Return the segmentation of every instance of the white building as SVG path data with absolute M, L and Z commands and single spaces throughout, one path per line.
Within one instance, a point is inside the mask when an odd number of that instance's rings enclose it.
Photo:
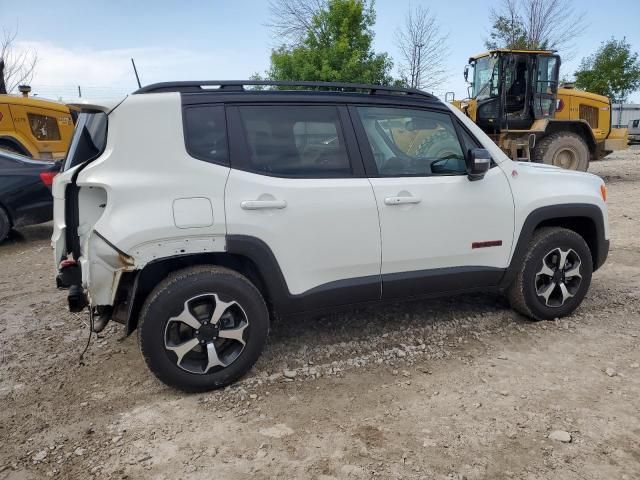
M 628 127 L 631 120 L 640 119 L 640 104 L 612 104 L 612 125 L 614 128 L 623 127 Z

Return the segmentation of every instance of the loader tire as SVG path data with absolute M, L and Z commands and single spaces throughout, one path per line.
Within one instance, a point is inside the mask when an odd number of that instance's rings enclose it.
M 590 154 L 589 149 L 584 139 L 577 134 L 570 132 L 559 132 L 550 135 L 539 141 L 533 152 L 533 160 L 536 162 L 552 165 L 571 170 L 582 171 L 588 171 Z

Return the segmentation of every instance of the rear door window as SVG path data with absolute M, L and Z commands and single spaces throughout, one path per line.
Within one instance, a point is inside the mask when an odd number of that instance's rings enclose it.
M 344 177 L 353 175 L 346 147 L 338 110 L 336 106 L 305 106 L 283 105 L 281 106 L 240 106 L 239 111 L 248 149 L 248 161 L 246 166 L 249 170 L 276 176 L 311 178 Z
M 74 132 L 66 158 L 63 166 L 63 170 L 67 170 L 85 162 L 89 162 L 100 156 L 106 147 L 108 118 L 106 113 L 102 112 L 93 112 L 91 113 L 80 113 L 75 127 Z

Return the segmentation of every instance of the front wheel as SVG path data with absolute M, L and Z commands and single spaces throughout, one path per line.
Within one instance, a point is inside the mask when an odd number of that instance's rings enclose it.
M 593 269 L 591 252 L 583 238 L 574 231 L 557 227 L 544 227 L 535 231 L 529 244 L 528 251 L 512 285 L 508 289 L 507 294 L 512 307 L 517 311 L 535 320 L 544 320 L 568 316 L 580 305 L 589 288 Z
M 151 292 L 142 310 L 138 332 L 140 348 L 150 370 L 165 384 L 187 392 L 205 391 L 223 387 L 233 382 L 249 371 L 261 354 L 269 330 L 269 319 L 265 302 L 257 289 L 247 278 L 232 270 L 211 266 L 189 268 L 172 273 Z
M 572 132 L 558 132 L 542 139 L 538 143 L 533 152 L 533 157 L 534 161 L 560 167 L 569 170 L 588 171 L 590 153 L 587 145 L 582 137 Z

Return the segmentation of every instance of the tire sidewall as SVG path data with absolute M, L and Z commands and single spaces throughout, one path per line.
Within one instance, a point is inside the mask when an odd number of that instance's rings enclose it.
M 581 237 L 573 232 L 563 231 L 557 231 L 545 238 L 535 246 L 528 259 L 523 271 L 523 294 L 527 306 L 536 319 L 551 319 L 563 317 L 571 314 L 582 302 L 590 286 L 593 265 L 591 253 L 587 245 Z M 571 248 L 578 254 L 581 260 L 580 274 L 582 275 L 582 281 L 576 294 L 559 307 L 548 307 L 536 293 L 535 280 L 536 274 L 539 270 L 543 259 L 551 250 L 558 247 L 564 250 Z
M 544 164 L 553 165 L 553 160 L 556 152 L 564 148 L 571 148 L 576 150 L 578 157 L 577 171 L 587 171 L 589 163 L 589 159 L 590 155 L 588 147 L 582 139 L 578 135 L 571 133 L 553 135 L 555 136 L 550 140 L 549 145 L 542 157 L 542 161 Z
M 149 367 L 161 381 L 171 386 L 187 391 L 204 391 L 222 387 L 231 383 L 247 372 L 259 358 L 265 343 L 269 328 L 268 312 L 260 294 L 249 281 L 238 275 L 230 273 L 213 273 L 204 271 L 182 277 L 155 295 L 151 294 L 151 301 L 144 307 L 142 321 L 138 332 L 141 350 Z M 190 373 L 180 368 L 176 363 L 174 354 L 165 348 L 165 330 L 169 319 L 181 313 L 187 300 L 203 293 L 216 293 L 222 301 L 235 300 L 242 307 L 250 324 L 245 333 L 246 344 L 241 354 L 231 365 L 216 372 L 205 374 Z

